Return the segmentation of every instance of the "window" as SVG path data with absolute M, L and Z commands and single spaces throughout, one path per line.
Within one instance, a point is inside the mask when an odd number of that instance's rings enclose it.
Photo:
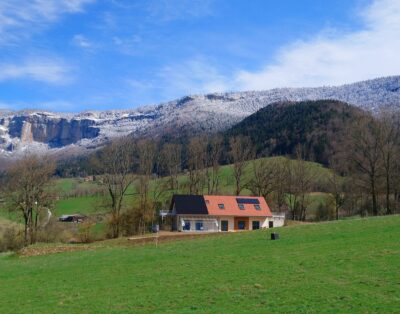
M 228 231 L 228 221 L 224 220 L 222 220 L 221 223 L 221 231 Z
M 256 204 L 255 206 L 254 204 L 254 208 L 257 210 L 261 210 L 261 209 L 260 205 Z
M 196 221 L 195 225 L 196 229 L 196 231 L 200 231 L 204 230 L 203 221 Z
M 225 209 L 225 208 L 224 204 L 218 204 L 219 209 Z
M 241 230 L 245 230 L 246 226 L 246 222 L 244 221 L 238 221 L 238 229 Z
M 260 229 L 260 222 L 258 221 L 252 221 L 252 230 L 256 230 Z
M 238 204 L 240 210 L 244 210 L 245 209 L 244 204 Z
M 191 227 L 191 225 L 190 221 L 184 221 L 183 230 L 188 231 L 190 231 Z

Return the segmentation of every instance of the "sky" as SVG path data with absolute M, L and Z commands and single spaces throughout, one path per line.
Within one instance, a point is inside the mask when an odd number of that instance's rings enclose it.
M 0 0 L 0 108 L 18 110 L 27 108 L 67 112 L 77 112 L 87 110 L 127 109 L 171 100 L 193 94 L 267 89 L 279 87 L 306 87 L 328 85 L 339 85 L 379 77 L 400 74 L 400 0 L 148 0 Z

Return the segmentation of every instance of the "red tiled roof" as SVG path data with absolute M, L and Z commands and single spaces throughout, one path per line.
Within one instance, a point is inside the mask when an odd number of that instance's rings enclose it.
M 273 216 L 268 205 L 263 197 L 235 196 L 224 196 L 208 195 L 204 195 L 204 199 L 206 204 L 209 215 L 228 216 L 239 216 L 258 217 L 262 217 Z M 260 207 L 260 211 L 255 208 L 255 204 L 250 204 L 245 201 L 248 200 L 251 202 L 258 201 Z M 244 209 L 239 208 L 238 200 L 239 198 L 242 205 L 243 205 Z M 224 204 L 224 209 L 219 208 L 219 204 Z

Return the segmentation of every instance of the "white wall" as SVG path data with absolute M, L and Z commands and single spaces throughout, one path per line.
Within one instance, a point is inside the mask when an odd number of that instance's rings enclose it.
M 285 216 L 279 215 L 273 215 L 273 217 L 269 219 L 274 222 L 273 223 L 274 227 L 280 227 L 284 226 L 285 218 Z
M 267 218 L 263 221 L 262 228 L 269 228 L 269 222 L 271 219 L 272 218 Z
M 228 230 L 229 232 L 234 231 L 234 217 L 232 216 L 228 216 L 226 217 L 219 217 L 218 219 L 219 227 L 219 231 L 221 231 L 221 221 L 228 221 Z
M 252 230 L 252 221 L 260 221 L 260 228 L 269 228 L 269 221 L 274 221 L 274 227 L 282 227 L 284 224 L 284 216 L 279 216 L 277 215 L 272 217 L 267 218 L 259 217 L 249 217 L 249 230 Z M 182 231 L 181 219 L 185 219 L 193 221 L 191 225 L 191 231 L 195 231 L 194 220 L 198 220 L 214 218 L 211 216 L 178 216 L 178 225 L 177 227 L 179 231 Z M 214 217 L 218 222 L 218 230 L 221 231 L 221 221 L 224 220 L 228 221 L 228 231 L 231 232 L 235 231 L 234 220 L 234 216 L 230 216 L 222 217 Z
M 268 218 L 258 217 L 250 217 L 249 220 L 249 230 L 252 230 L 252 222 L 255 221 L 259 221 L 260 223 L 260 229 L 263 228 L 268 228 Z
M 275 215 L 272 217 L 266 218 L 262 226 L 264 228 L 269 228 L 269 221 L 272 221 L 273 223 L 274 228 L 279 227 L 285 226 L 284 225 L 285 217 L 280 215 Z

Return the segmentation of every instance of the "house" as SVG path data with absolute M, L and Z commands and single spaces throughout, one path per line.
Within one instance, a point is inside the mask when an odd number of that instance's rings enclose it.
M 172 231 L 194 232 L 199 231 L 212 232 L 227 231 L 254 230 L 264 228 L 270 228 L 283 225 L 284 221 L 280 217 L 274 217 L 268 205 L 263 197 L 245 196 L 188 195 L 174 195 L 170 207 L 169 216 L 172 216 Z
M 94 176 L 87 176 L 83 178 L 83 181 L 86 182 L 93 182 L 94 180 Z

